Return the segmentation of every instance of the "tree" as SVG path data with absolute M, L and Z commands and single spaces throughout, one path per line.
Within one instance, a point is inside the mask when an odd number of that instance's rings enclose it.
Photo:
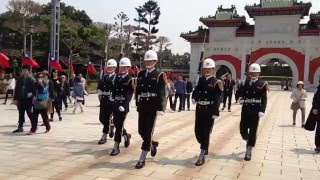
M 134 21 L 138 23 L 138 25 L 135 29 L 135 32 L 133 32 L 134 37 L 135 36 L 134 40 L 133 45 L 135 48 L 135 52 L 136 54 L 140 54 L 140 53 L 143 49 L 143 45 L 142 38 L 144 34 L 142 33 L 141 32 L 141 22 L 142 24 L 144 17 L 143 19 L 143 15 L 140 15 L 142 14 L 138 12 L 139 16 L 139 19 L 135 18 Z
M 167 48 L 172 45 L 172 44 L 169 39 L 168 37 L 163 36 L 159 36 L 156 41 L 155 47 L 156 46 L 158 47 L 160 52 L 163 51 L 164 47 L 165 49 Z
M 71 57 L 76 54 L 78 54 L 84 49 L 83 47 L 85 46 L 84 41 L 80 38 L 79 38 L 77 29 L 81 28 L 82 26 L 82 24 L 78 22 L 76 22 L 64 16 L 61 19 L 61 40 L 63 43 L 67 48 L 69 52 L 68 60 L 71 60 Z
M 105 40 L 105 58 L 107 61 L 108 55 L 109 41 L 111 36 L 115 33 L 115 25 L 106 23 L 98 22 L 92 24 L 95 26 L 102 31 L 103 31 L 104 36 Z
M 61 16 L 64 16 L 74 21 L 80 22 L 83 26 L 88 26 L 92 24 L 92 20 L 90 18 L 84 10 L 81 10 L 75 9 L 75 7 L 67 5 L 63 2 L 60 3 Z M 42 6 L 43 12 L 42 10 L 42 14 L 47 14 L 49 15 L 51 11 L 51 2 L 50 2 L 47 4 Z
M 139 35 L 139 37 L 142 37 L 137 43 L 142 46 L 145 51 L 152 49 L 152 47 L 156 42 L 156 38 L 155 34 L 159 33 L 157 32 L 160 30 L 156 28 L 156 26 L 159 22 L 159 18 L 161 14 L 160 9 L 157 2 L 152 0 L 148 0 L 143 6 L 139 6 L 136 10 L 138 14 L 139 18 L 135 20 L 141 24 L 139 26 L 141 31 L 135 36 Z M 141 25 L 144 23 L 145 27 Z
M 127 55 L 125 56 L 129 56 L 132 52 L 133 51 L 132 44 L 132 36 L 133 32 L 138 28 L 134 26 L 133 26 L 129 24 L 130 25 L 125 25 L 124 28 L 124 41 L 123 41 L 125 45 L 124 52 Z
M 125 22 L 126 24 L 129 20 L 128 16 L 125 13 L 121 12 L 120 13 L 119 12 L 115 18 L 114 16 L 115 24 L 115 28 L 116 34 L 122 43 L 124 36 L 124 32 Z
M 27 35 L 29 32 L 30 27 L 31 23 L 28 27 L 27 24 L 27 20 L 30 23 L 31 18 L 36 16 L 40 13 L 41 9 L 41 8 L 40 4 L 35 2 L 31 0 L 10 0 L 8 5 L 7 7 L 9 11 L 13 12 L 17 21 L 11 21 L 10 23 L 6 24 L 13 29 L 15 29 L 23 35 L 23 49 L 25 53 L 26 51 L 26 44 Z

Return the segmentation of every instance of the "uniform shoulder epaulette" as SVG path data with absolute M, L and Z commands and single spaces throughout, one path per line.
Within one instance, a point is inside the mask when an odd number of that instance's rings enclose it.
M 268 82 L 263 82 L 263 83 L 262 87 L 266 87 L 268 90 L 268 85 L 269 87 Z
M 167 78 L 166 73 L 162 72 L 160 72 L 157 79 L 157 81 L 158 83 L 162 74 L 164 76 L 162 77 L 164 82 L 167 82 Z

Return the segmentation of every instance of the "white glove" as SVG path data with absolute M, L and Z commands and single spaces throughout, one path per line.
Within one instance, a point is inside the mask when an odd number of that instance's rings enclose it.
M 192 104 L 196 104 L 196 102 L 193 98 L 192 100 Z
M 262 112 L 259 112 L 258 116 L 261 118 L 262 117 L 266 114 Z
M 242 99 L 240 99 L 238 100 L 240 104 L 243 104 L 244 102 L 244 100 Z
M 157 115 L 159 116 L 159 115 L 163 116 L 165 113 L 162 111 L 157 111 Z
M 113 99 L 111 95 L 109 98 L 109 99 L 112 103 L 113 102 L 115 101 L 114 97 Z
M 31 92 L 27 94 L 28 99 L 29 98 L 33 96 L 33 94 Z
M 119 110 L 120 112 L 124 112 L 125 110 L 123 106 L 119 106 Z
M 220 117 L 218 116 L 213 115 L 212 118 L 216 120 Z

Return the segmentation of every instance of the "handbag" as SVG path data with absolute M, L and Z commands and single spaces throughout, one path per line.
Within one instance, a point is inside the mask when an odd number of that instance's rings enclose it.
M 293 110 L 298 110 L 300 108 L 299 101 L 297 102 L 293 101 L 291 104 L 290 108 Z
M 81 102 L 80 103 L 84 101 L 84 98 L 82 97 L 77 96 L 76 99 L 77 102 Z
M 48 108 L 48 100 L 44 99 L 45 100 L 40 100 L 36 99 L 34 103 L 34 108 L 40 110 L 44 110 Z M 36 97 L 38 98 L 39 94 L 38 95 L 38 90 L 36 93 Z M 48 87 L 45 87 L 46 93 L 48 93 L 47 90 Z M 40 98 L 43 98 L 41 95 Z
M 320 119 L 320 116 L 313 113 L 312 110 L 312 108 L 309 114 L 305 124 L 304 129 L 308 131 L 314 131 L 316 126 L 317 120 L 319 117 Z
M 48 108 L 48 100 L 36 100 L 34 106 L 34 108 L 39 110 L 43 110 Z

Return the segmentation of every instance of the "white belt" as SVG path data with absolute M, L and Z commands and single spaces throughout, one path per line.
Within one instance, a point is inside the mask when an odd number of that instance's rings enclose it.
M 198 101 L 197 104 L 200 105 L 205 106 L 214 104 L 214 101 Z
M 100 95 L 111 95 L 111 92 L 101 92 Z
M 120 101 L 125 101 L 127 99 L 123 97 L 115 97 L 115 100 Z
M 244 99 L 244 103 L 261 103 L 261 100 L 250 99 L 246 99 L 245 101 Z
M 144 98 L 156 97 L 159 96 L 155 93 L 143 93 L 139 95 L 141 96 L 139 97 Z

